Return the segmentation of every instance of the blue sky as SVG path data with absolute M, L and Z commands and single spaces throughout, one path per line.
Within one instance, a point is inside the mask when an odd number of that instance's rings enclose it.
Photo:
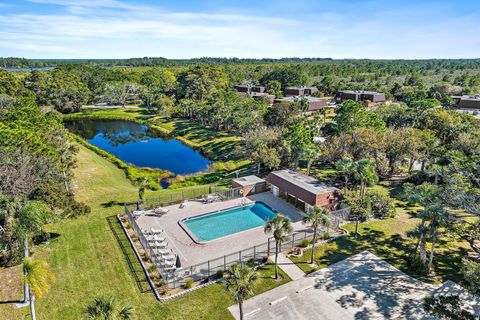
M 18 56 L 30 58 L 120 58 L 150 56 L 161 56 L 169 58 L 185 58 L 209 56 L 220 57 L 318 57 L 351 58 L 480 58 L 480 0 L 402 0 L 336 0 L 327 1 L 317 0 L 213 1 L 173 0 L 165 1 L 113 0 L 0 0 L 0 56 Z

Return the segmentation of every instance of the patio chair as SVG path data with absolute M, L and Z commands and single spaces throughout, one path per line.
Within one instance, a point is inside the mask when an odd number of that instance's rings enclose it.
M 132 212 L 133 217 L 136 218 L 137 218 L 144 214 L 144 211 L 142 210 L 136 210 Z
M 171 261 L 174 265 L 176 258 L 176 256 L 172 253 L 167 254 L 169 255 L 163 255 L 162 257 L 167 263 L 167 260 L 169 264 Z
M 156 251 L 161 255 L 162 255 L 162 257 L 171 255 L 172 253 L 171 249 L 163 248 L 165 249 L 160 249 Z
M 149 244 L 155 244 L 157 242 L 165 242 L 166 240 L 166 236 L 157 234 L 156 235 L 152 235 L 146 236 L 146 239 Z
M 149 228 L 151 229 L 149 230 L 145 229 L 141 229 L 142 233 L 146 236 L 152 236 L 157 234 L 161 234 L 165 231 L 162 229 Z
M 155 241 L 149 244 L 149 245 L 155 249 L 164 249 L 168 247 L 168 243 L 164 240 L 162 241 Z
M 187 206 L 188 200 L 184 200 L 180 205 L 179 209 L 180 208 L 185 208 Z
M 151 233 L 155 235 L 156 234 L 161 234 L 165 231 L 164 230 L 159 228 L 160 229 L 152 228 L 150 229 Z
M 154 212 L 155 215 L 157 215 L 161 216 L 169 212 L 169 210 L 162 207 L 156 207 L 153 212 Z

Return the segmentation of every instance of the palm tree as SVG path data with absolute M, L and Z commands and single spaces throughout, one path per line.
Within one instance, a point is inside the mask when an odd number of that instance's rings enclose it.
M 420 248 L 420 260 L 423 266 L 426 262 L 426 244 L 428 236 L 429 230 L 427 225 L 426 224 L 426 220 L 422 212 L 422 222 L 417 225 L 415 229 L 411 232 L 411 236 L 417 238 L 417 241 L 413 253 L 412 257 L 415 258 L 417 257 L 417 253 L 419 248 Z
M 143 177 L 139 177 L 136 179 L 136 183 L 138 187 L 138 195 L 141 202 L 143 202 L 144 198 L 145 190 L 147 188 L 148 184 L 148 180 L 147 178 L 142 176 Z
M 280 248 L 281 244 L 287 240 L 288 240 L 288 236 L 293 230 L 292 224 L 290 219 L 278 213 L 274 218 L 267 220 L 264 227 L 264 232 L 267 234 L 273 234 L 275 241 L 275 279 L 278 279 L 278 265 L 277 263 L 278 259 L 278 255 Z
M 429 231 L 431 238 L 431 247 L 428 265 L 427 270 L 431 271 L 433 266 L 433 260 L 436 243 L 438 239 L 439 232 L 439 228 L 442 227 L 448 226 L 450 222 L 450 218 L 448 213 L 442 205 L 437 203 L 432 205 L 428 207 L 429 213 L 430 218 Z
M 303 153 L 303 157 L 306 161 L 307 159 L 307 175 L 311 174 L 310 173 L 312 162 L 318 159 L 319 158 L 321 154 L 319 148 L 313 144 L 305 149 L 304 149 Z
M 130 305 L 125 305 L 121 307 L 118 306 L 116 301 L 113 296 L 102 296 L 104 295 L 95 297 L 92 303 L 86 307 L 85 312 L 87 319 L 96 320 L 128 320 L 132 319 L 133 315 L 133 309 Z
M 313 236 L 312 252 L 310 264 L 314 264 L 314 257 L 316 240 L 317 232 L 318 228 L 322 226 L 328 228 L 330 225 L 330 221 L 328 216 L 328 212 L 324 208 L 320 208 L 316 206 L 315 206 L 313 211 L 310 215 L 303 218 L 303 223 L 308 224 L 310 224 L 311 228 L 312 228 L 314 233 Z
M 255 282 L 258 278 L 258 274 L 254 270 L 243 264 L 235 264 L 230 267 L 227 271 L 227 275 L 224 281 L 226 290 L 232 293 L 234 300 L 238 303 L 239 307 L 240 315 L 240 320 L 243 320 L 243 301 L 250 296 L 253 295 L 252 287 Z
M 366 187 L 371 184 L 372 184 L 378 180 L 378 177 L 375 170 L 375 165 L 374 161 L 367 159 L 361 159 L 353 164 L 353 173 L 356 180 L 360 182 L 360 195 L 363 200 L 366 192 Z
M 354 165 L 353 167 L 354 162 L 349 158 L 344 158 L 336 163 L 335 165 L 337 169 L 342 171 L 344 176 L 345 185 L 345 189 L 344 191 L 345 195 L 347 194 L 348 190 L 348 188 L 349 178 L 353 175 L 354 171 Z
M 40 260 L 34 260 L 26 257 L 23 261 L 24 279 L 25 285 L 28 290 L 30 307 L 31 316 L 33 320 L 36 319 L 34 303 L 35 297 L 40 298 L 48 291 L 49 287 L 49 283 L 54 279 L 54 275 L 50 270 L 48 265 L 46 261 Z
M 426 182 L 417 186 L 410 183 L 405 183 L 403 187 L 405 195 L 409 204 L 414 205 L 421 204 L 426 208 L 418 214 L 421 220 L 414 233 L 417 240 L 413 254 L 413 257 L 416 258 L 418 249 L 420 248 L 420 260 L 423 265 L 426 265 L 426 244 L 429 233 L 429 229 L 426 224 L 431 218 L 431 214 L 433 206 L 440 201 L 440 189 L 435 185 Z

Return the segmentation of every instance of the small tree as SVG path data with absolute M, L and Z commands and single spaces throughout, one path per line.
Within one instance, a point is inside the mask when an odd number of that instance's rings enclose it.
M 475 294 L 480 294 L 480 263 L 466 259 L 463 259 L 462 262 L 463 267 L 462 269 L 465 280 L 468 282 L 468 286 L 471 291 Z
M 379 191 L 371 190 L 366 193 L 366 197 L 367 197 L 370 203 L 371 208 L 371 212 L 376 218 L 380 218 L 382 219 L 392 217 L 395 215 L 395 205 L 393 199 L 387 194 L 383 192 Z
M 138 187 L 138 196 L 141 202 L 145 201 L 144 200 L 145 191 L 148 186 L 148 180 L 146 177 L 142 176 L 143 177 L 139 177 L 136 179 L 136 183 Z
M 434 250 L 435 252 L 436 245 L 439 235 L 439 229 L 442 227 L 447 227 L 450 223 L 450 218 L 448 213 L 446 209 L 440 204 L 433 204 L 425 209 L 428 210 L 428 214 L 430 218 L 429 231 L 431 238 L 431 247 L 428 265 L 428 270 L 431 271 L 433 266 Z
M 310 145 L 306 148 L 304 150 L 302 156 L 307 162 L 307 175 L 309 175 L 310 174 L 311 166 L 313 162 L 313 161 L 317 160 L 320 156 L 321 155 L 320 150 L 317 146 L 312 144 L 313 145 Z
M 378 177 L 375 170 L 375 165 L 374 161 L 366 159 L 361 159 L 353 164 L 353 171 L 354 177 L 360 184 L 360 195 L 363 199 L 365 195 L 367 186 L 374 183 L 378 180 Z
M 273 234 L 275 241 L 275 279 L 278 279 L 278 265 L 277 263 L 278 259 L 278 255 L 280 248 L 281 244 L 287 240 L 289 235 L 293 230 L 292 224 L 290 219 L 278 213 L 274 218 L 267 220 L 264 227 L 264 232 L 267 234 Z
M 104 295 L 95 297 L 93 301 L 86 307 L 85 312 L 86 319 L 95 320 L 128 320 L 132 319 L 134 314 L 132 306 L 126 305 L 120 307 L 113 296 L 102 296 Z
M 50 286 L 50 282 L 55 278 L 46 261 L 40 260 L 34 260 L 29 258 L 25 258 L 23 262 L 24 276 L 24 282 L 28 285 L 29 291 L 29 299 L 31 316 L 33 320 L 36 319 L 34 304 L 35 296 L 39 299 L 47 292 Z
M 224 280 L 225 286 L 225 290 L 229 291 L 233 296 L 234 300 L 238 303 L 239 307 L 240 315 L 240 320 L 243 320 L 243 301 L 247 298 L 254 294 L 252 290 L 253 285 L 258 278 L 258 274 L 254 270 L 243 264 L 235 264 L 230 267 L 227 271 L 227 275 Z
M 349 179 L 353 176 L 354 170 L 354 165 L 353 167 L 354 162 L 349 158 L 345 158 L 335 163 L 337 170 L 341 170 L 344 176 L 344 184 L 345 182 L 344 191 L 345 195 L 346 195 L 348 191 L 348 187 Z
M 351 214 L 355 219 L 355 232 L 354 234 L 356 238 L 358 235 L 358 229 L 360 221 L 366 220 L 371 214 L 371 205 L 368 197 L 363 198 L 356 194 L 351 194 L 346 197 L 345 202 L 351 209 Z
M 310 264 L 313 264 L 314 262 L 315 247 L 317 235 L 318 228 L 323 226 L 328 228 L 330 225 L 330 221 L 328 216 L 328 212 L 324 208 L 320 208 L 316 206 L 311 214 L 303 218 L 303 223 L 310 225 L 313 230 L 313 234 L 312 253 L 311 257 Z

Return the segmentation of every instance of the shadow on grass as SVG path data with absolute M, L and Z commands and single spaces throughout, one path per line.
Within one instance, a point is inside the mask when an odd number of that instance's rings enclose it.
M 120 202 L 114 200 L 106 202 L 105 202 L 100 205 L 105 208 L 109 208 L 115 206 L 124 206 L 125 203 L 124 202 Z
M 147 279 L 142 267 L 135 254 L 128 239 L 125 234 L 123 229 L 120 224 L 116 216 L 110 216 L 106 218 L 110 228 L 124 256 L 126 262 L 138 287 L 140 292 L 144 293 L 151 292 L 152 289 Z
M 449 242 L 443 239 L 439 241 L 436 254 L 434 257 L 434 265 L 435 277 L 419 274 L 410 268 L 409 257 L 415 248 L 415 242 L 411 240 L 403 238 L 397 234 L 387 236 L 381 231 L 364 228 L 361 233 L 356 239 L 353 235 L 338 239 L 321 247 L 316 247 L 315 261 L 318 266 L 323 267 L 328 266 L 365 250 L 367 250 L 379 257 L 403 272 L 415 278 L 428 283 L 449 280 L 462 284 L 464 280 L 463 279 L 460 266 L 462 257 L 466 256 L 468 252 L 466 248 L 448 246 Z M 295 261 L 306 273 L 311 273 L 317 270 L 309 267 L 309 263 L 311 254 L 311 250 L 307 250 L 302 258 Z

